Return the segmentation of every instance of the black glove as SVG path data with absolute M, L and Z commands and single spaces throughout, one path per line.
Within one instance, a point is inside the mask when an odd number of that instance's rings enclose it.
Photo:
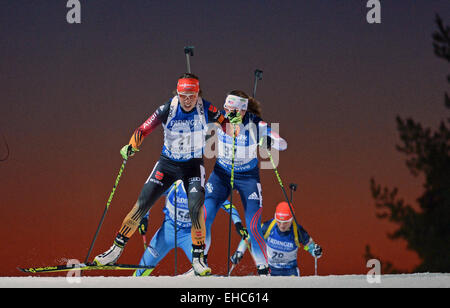
M 263 139 L 261 145 L 262 147 L 268 149 L 266 150 L 271 150 L 272 142 L 272 138 L 270 136 L 266 135 L 261 138 Z
M 241 260 L 243 257 L 243 253 L 241 251 L 237 251 L 230 257 L 230 261 L 234 264 L 237 265 Z
M 138 228 L 138 230 L 141 235 L 145 235 L 147 231 L 148 227 L 148 218 L 144 217 L 143 217 L 140 222 Z
M 241 222 L 237 222 L 235 225 L 237 232 L 244 240 L 248 238 L 249 236 L 247 229 L 244 227 L 243 226 Z

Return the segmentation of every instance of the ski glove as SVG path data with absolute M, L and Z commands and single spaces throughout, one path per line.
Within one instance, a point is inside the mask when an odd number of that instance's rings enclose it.
M 148 229 L 148 218 L 144 216 L 141 220 L 138 227 L 138 230 L 141 235 L 145 235 Z
M 242 123 L 242 117 L 240 113 L 240 112 L 233 111 L 228 114 L 228 117 L 231 124 L 238 125 Z
M 314 243 L 315 244 L 310 245 L 308 250 L 310 254 L 314 257 L 319 258 L 322 256 L 322 249 L 319 245 Z
M 135 154 L 139 150 L 135 148 L 133 148 L 131 144 L 126 144 L 120 151 L 121 156 L 122 154 L 123 159 L 127 160 L 127 159 Z
M 271 148 L 273 141 L 271 137 L 267 135 L 266 135 L 262 137 L 261 136 L 260 146 L 268 150 L 271 150 Z
M 230 261 L 234 264 L 237 265 L 241 260 L 243 257 L 243 253 L 241 251 L 237 251 L 230 257 Z
M 244 240 L 249 238 L 249 234 L 247 229 L 244 227 L 243 226 L 241 222 L 237 222 L 235 225 L 237 232 Z

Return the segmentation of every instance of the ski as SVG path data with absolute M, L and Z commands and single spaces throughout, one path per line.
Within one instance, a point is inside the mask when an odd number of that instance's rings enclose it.
M 18 271 L 19 270 L 26 273 L 42 273 L 61 272 L 75 270 L 127 270 L 148 269 L 152 269 L 153 267 L 144 266 L 136 265 L 120 264 L 106 265 L 98 265 L 94 263 L 82 263 L 80 264 L 62 265 L 41 267 L 23 268 L 18 267 Z

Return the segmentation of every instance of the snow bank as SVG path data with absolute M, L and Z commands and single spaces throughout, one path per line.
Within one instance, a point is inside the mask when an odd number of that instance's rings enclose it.
M 366 275 L 340 275 L 293 277 L 260 277 L 256 276 L 236 277 L 198 277 L 180 276 L 172 277 L 168 276 L 148 277 L 59 277 L 0 277 L 0 288 L 7 288 L 128 288 L 241 288 L 354 288 L 450 288 L 450 274 L 423 273 L 419 274 L 382 275 L 380 283 L 368 283 Z

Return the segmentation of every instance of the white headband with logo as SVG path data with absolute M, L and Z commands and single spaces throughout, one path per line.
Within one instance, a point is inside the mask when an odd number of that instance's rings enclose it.
M 225 100 L 224 108 L 230 109 L 243 110 L 247 110 L 248 104 L 248 99 L 244 98 L 234 95 L 228 95 Z

